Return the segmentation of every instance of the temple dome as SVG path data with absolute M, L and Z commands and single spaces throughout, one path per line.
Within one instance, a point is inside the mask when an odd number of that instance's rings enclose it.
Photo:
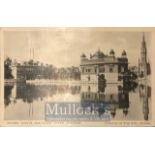
M 123 50 L 122 55 L 122 56 L 126 56 L 127 55 L 125 50 Z
M 86 58 L 86 55 L 84 53 L 80 56 L 83 58 Z
M 109 54 L 111 55 L 109 56 L 114 56 L 115 54 L 114 50 L 112 49 L 111 49 Z
M 103 58 L 104 57 L 104 53 L 102 52 L 101 51 L 99 48 L 98 51 L 93 55 L 98 58 Z
M 123 113 L 126 117 L 128 114 L 128 109 L 123 109 Z

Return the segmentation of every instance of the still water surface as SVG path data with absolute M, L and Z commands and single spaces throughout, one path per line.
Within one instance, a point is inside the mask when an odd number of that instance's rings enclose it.
M 64 102 L 64 104 L 67 102 L 74 102 L 78 104 L 82 108 L 90 107 L 91 111 L 95 110 L 99 121 L 102 114 L 107 113 L 111 120 L 151 120 L 151 87 L 144 85 L 133 84 L 135 85 L 128 87 L 111 84 L 105 86 L 101 85 L 102 86 L 94 85 L 58 85 L 54 84 L 50 85 L 45 85 L 23 84 L 15 84 L 13 85 L 5 85 L 5 93 L 4 91 L 5 99 L 5 120 L 45 120 L 45 103 L 50 102 Z M 108 108 L 104 108 L 107 106 L 102 106 L 92 110 L 92 105 L 98 105 L 101 103 L 108 106 Z

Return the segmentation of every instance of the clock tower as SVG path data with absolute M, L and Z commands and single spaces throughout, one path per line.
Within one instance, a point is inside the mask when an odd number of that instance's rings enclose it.
M 145 36 L 143 32 L 143 34 L 141 46 L 141 50 L 139 64 L 139 76 L 142 77 L 146 77 L 147 75 L 147 44 L 146 46 Z

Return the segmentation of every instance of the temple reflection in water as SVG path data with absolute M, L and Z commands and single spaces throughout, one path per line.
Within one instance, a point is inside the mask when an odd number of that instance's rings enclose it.
M 122 120 L 128 118 L 128 120 L 150 120 L 150 113 L 149 109 L 151 97 L 151 88 L 148 86 L 143 84 L 139 85 L 135 83 L 125 86 L 126 85 L 108 84 L 106 85 L 102 83 L 98 85 L 94 84 L 85 84 L 76 86 L 72 85 L 32 85 L 28 84 L 24 85 L 19 84 L 17 85 L 5 85 L 5 119 L 15 119 L 21 115 L 33 115 L 32 120 L 35 116 L 36 119 L 43 119 L 44 113 L 44 103 L 47 101 L 68 101 L 68 100 L 76 102 L 85 110 L 87 108 L 91 109 L 91 112 L 97 113 L 98 117 L 104 114 L 108 114 L 112 120 Z M 22 116 L 21 118 L 27 118 L 27 116 Z M 39 107 L 42 110 L 38 110 Z
M 113 85 L 115 84 L 109 84 L 109 85 L 101 87 L 99 87 L 96 85 L 83 85 L 81 91 L 81 103 L 83 107 L 88 106 L 92 107 L 92 105 L 95 106 L 99 106 L 98 110 L 99 114 L 99 115 L 105 112 L 105 109 L 101 108 L 103 107 L 107 107 L 107 110 L 110 111 L 111 116 L 114 117 L 115 117 L 117 109 L 122 109 L 123 114 L 126 115 L 128 114 L 129 102 L 129 91 L 124 89 L 123 86 Z

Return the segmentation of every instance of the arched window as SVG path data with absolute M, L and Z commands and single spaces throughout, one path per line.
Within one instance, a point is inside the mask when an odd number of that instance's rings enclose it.
M 109 72 L 113 72 L 114 65 L 112 64 L 110 64 L 109 67 Z
M 89 87 L 88 85 L 88 91 L 92 90 L 91 89 L 90 85 Z

